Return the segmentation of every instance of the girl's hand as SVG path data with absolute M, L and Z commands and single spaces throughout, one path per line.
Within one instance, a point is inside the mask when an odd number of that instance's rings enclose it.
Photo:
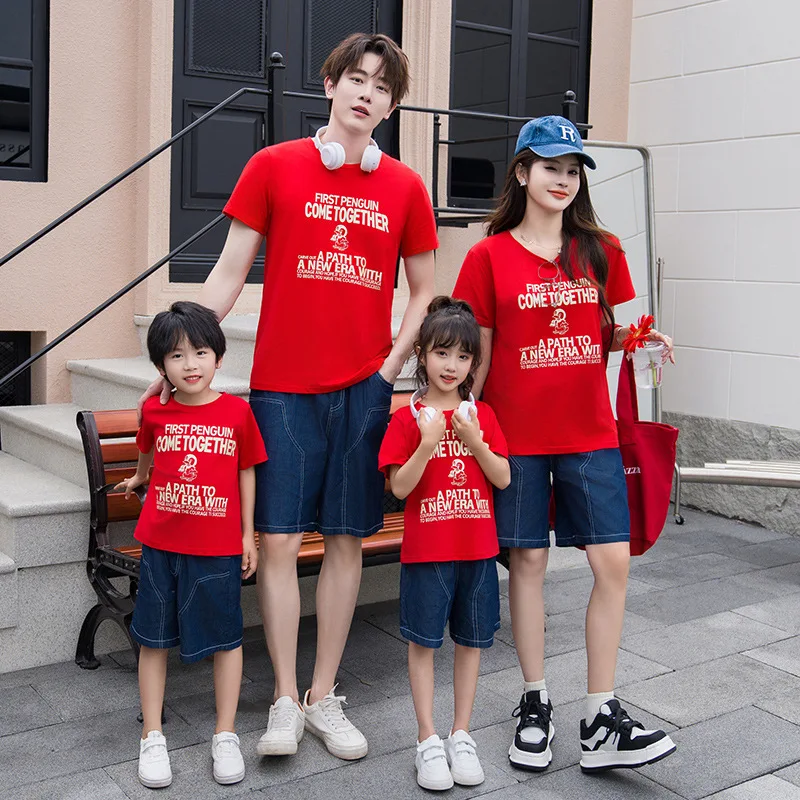
M 422 437 L 422 443 L 428 446 L 432 449 L 437 445 L 444 435 L 446 428 L 446 421 L 444 415 L 440 410 L 436 410 L 433 419 L 429 420 L 423 410 L 419 418 L 419 425 Z
M 243 535 L 243 548 L 241 568 L 242 574 L 242 579 L 246 579 L 252 576 L 257 571 L 258 557 L 258 552 L 253 532 Z
M 480 427 L 477 416 L 474 410 L 470 408 L 469 417 L 469 421 L 464 421 L 462 417 L 455 411 L 452 416 L 452 423 L 454 431 L 465 444 L 474 452 L 482 443 Z
M 113 491 L 125 490 L 125 499 L 128 500 L 135 489 L 147 482 L 147 476 L 141 477 L 137 471 L 132 477 L 122 481 L 114 487 Z
M 664 364 L 668 359 L 673 365 L 675 362 L 673 342 L 672 338 L 656 330 L 651 330 L 647 338 L 652 341 L 657 341 L 662 343 L 666 346 L 666 350 L 663 359 Z

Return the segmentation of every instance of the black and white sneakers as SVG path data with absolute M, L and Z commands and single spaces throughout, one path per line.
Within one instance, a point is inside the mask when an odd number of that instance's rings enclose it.
M 545 691 L 529 691 L 522 695 L 519 706 L 513 711 L 513 716 L 519 718 L 513 742 L 509 750 L 509 760 L 513 766 L 532 771 L 541 771 L 547 768 L 553 758 L 550 743 L 554 736 L 554 728 L 551 720 L 553 708 Z
M 631 719 L 616 699 L 610 699 L 600 707 L 600 711 L 589 726 L 584 719 L 580 725 L 580 735 L 582 754 L 580 765 L 583 771 L 589 773 L 618 768 L 634 768 L 655 762 L 675 752 L 676 746 L 669 736 L 661 730 L 651 731 L 645 730 L 643 725 Z

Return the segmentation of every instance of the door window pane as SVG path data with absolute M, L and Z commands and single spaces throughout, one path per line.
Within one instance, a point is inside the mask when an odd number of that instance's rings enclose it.
M 6 8 L 0 13 L 0 57 L 31 60 L 32 56 L 31 27 L 32 17 L 31 0 L 14 0 L 14 2 L 5 4 Z M 8 6 L 14 5 L 13 14 Z
M 564 93 L 578 85 L 578 48 L 572 46 L 531 39 L 528 43 L 525 115 L 531 117 L 559 113 Z
M 528 32 L 559 37 L 578 41 L 580 33 L 580 6 L 581 0 L 529 0 L 529 15 Z
M 27 68 L 0 67 L 0 167 L 31 167 L 31 70 Z
M 454 15 L 457 20 L 467 22 L 500 27 L 511 28 L 512 22 L 513 0 L 456 0 L 454 11 Z

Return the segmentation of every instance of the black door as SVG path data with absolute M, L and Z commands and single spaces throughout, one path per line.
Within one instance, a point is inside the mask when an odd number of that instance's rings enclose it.
M 384 32 L 399 42 L 402 20 L 402 0 L 236 0 L 175 0 L 175 43 L 173 81 L 173 130 L 181 129 L 243 86 L 266 87 L 269 53 L 281 51 L 287 67 L 284 74 L 285 90 L 323 94 L 319 69 L 331 48 L 353 31 Z M 174 148 L 172 164 L 170 247 L 179 245 L 221 211 L 247 159 L 266 144 L 266 96 L 248 95 L 198 127 Z M 216 261 L 229 226 L 223 223 L 170 262 L 171 282 L 202 282 Z M 285 98 L 285 138 L 308 136 L 327 121 L 327 102 L 322 99 Z M 378 140 L 382 149 L 396 156 L 398 149 L 397 123 L 379 127 Z M 258 255 L 247 282 L 260 282 L 263 275 L 263 254 Z

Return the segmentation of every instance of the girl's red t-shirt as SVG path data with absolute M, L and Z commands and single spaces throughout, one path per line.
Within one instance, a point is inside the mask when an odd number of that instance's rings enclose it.
M 494 408 L 513 455 L 574 453 L 619 446 L 609 395 L 601 336 L 603 321 L 597 286 L 587 278 L 569 280 L 560 268 L 560 259 L 550 262 L 528 251 L 507 231 L 484 239 L 471 248 L 462 266 L 453 295 L 470 303 L 481 326 L 493 329 L 491 364 L 482 397 Z M 608 277 L 604 295 L 611 306 L 626 302 L 636 297 L 627 262 L 617 240 L 603 245 L 608 259 Z
M 142 543 L 157 549 L 191 555 L 214 556 L 240 555 L 242 551 L 242 526 L 239 487 L 239 472 L 267 460 L 263 439 L 248 403 L 242 398 L 222 393 L 214 402 L 198 406 L 182 405 L 172 398 L 163 406 L 158 396 L 151 397 L 144 405 L 141 425 L 136 440 L 140 451 L 148 453 L 155 448 L 152 474 L 145 502 L 136 527 L 135 538 Z
M 419 482 L 407 498 L 404 515 L 404 532 L 401 550 L 401 563 L 459 561 L 475 560 L 494 557 L 499 551 L 493 504 L 493 488 L 474 456 L 453 430 L 451 422 L 453 411 L 445 411 L 446 427 L 444 436 L 431 456 Z M 389 466 L 405 464 L 420 445 L 421 433 L 409 407 L 403 407 L 393 414 L 379 453 L 379 468 L 389 475 Z M 504 457 L 508 456 L 507 445 L 494 413 L 486 403 L 478 402 L 477 407 L 482 438 L 492 452 Z

